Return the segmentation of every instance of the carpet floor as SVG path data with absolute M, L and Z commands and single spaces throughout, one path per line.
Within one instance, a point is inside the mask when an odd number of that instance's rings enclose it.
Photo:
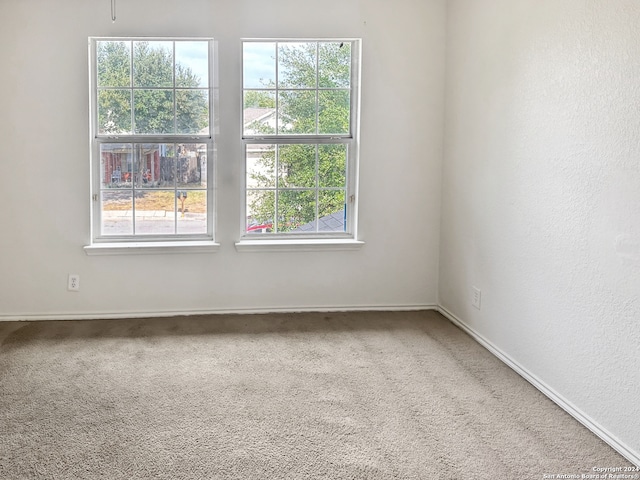
M 542 479 L 546 475 L 588 475 L 597 466 L 632 465 L 463 332 L 434 311 L 388 312 L 226 315 L 145 319 L 0 323 L 0 479 L 514 479 Z

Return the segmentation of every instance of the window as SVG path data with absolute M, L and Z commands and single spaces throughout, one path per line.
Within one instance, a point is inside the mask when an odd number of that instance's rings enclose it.
M 208 39 L 147 39 L 91 38 L 90 43 L 91 73 L 91 93 L 93 242 L 154 242 L 172 240 L 213 240 L 211 184 L 213 177 L 212 163 L 213 141 L 211 133 L 213 124 L 212 83 L 212 41 Z
M 359 40 L 243 40 L 243 143 L 245 170 L 245 197 L 243 217 L 243 239 L 306 238 L 355 238 L 354 224 L 358 118 Z

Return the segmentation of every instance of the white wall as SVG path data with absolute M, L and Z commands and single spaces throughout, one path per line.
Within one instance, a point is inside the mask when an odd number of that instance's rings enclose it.
M 0 1 L 0 59 L 0 165 L 2 189 L 0 215 L 0 319 L 152 313 L 292 308 L 399 307 L 435 305 L 437 297 L 439 184 L 442 155 L 445 1 L 328 0 L 320 2 L 236 0 L 118 0 L 116 24 L 111 22 L 109 0 Z M 229 119 L 220 126 L 218 181 L 219 214 L 217 227 L 221 250 L 213 254 L 88 257 L 81 248 L 89 242 L 89 165 L 87 36 L 213 36 L 219 40 L 220 118 Z M 367 243 L 360 251 L 304 253 L 237 253 L 233 244 L 239 237 L 241 184 L 239 52 L 241 37 L 359 37 L 363 39 L 362 130 L 360 193 L 360 238 Z M 72 293 L 66 291 L 67 273 L 81 274 L 81 292 Z
M 442 306 L 564 400 L 614 439 L 629 448 L 640 463 L 640 28 L 640 3 L 634 0 L 450 0 L 448 8 L 445 141 L 441 235 L 440 300 Z M 482 289 L 481 311 L 470 307 L 471 286 Z

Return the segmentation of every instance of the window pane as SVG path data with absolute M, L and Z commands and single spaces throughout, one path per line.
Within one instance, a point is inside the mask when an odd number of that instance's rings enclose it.
M 348 90 L 321 90 L 319 93 L 319 134 L 349 134 L 350 109 L 350 95 Z
M 266 134 L 275 134 L 275 109 L 276 105 L 275 96 L 275 92 L 262 90 L 251 90 L 244 92 L 243 107 L 243 120 L 244 130 L 243 134 L 247 135 Z
M 131 188 L 132 151 L 131 144 L 100 144 L 100 176 L 102 188 Z
M 133 44 L 133 87 L 173 87 L 173 42 L 169 41 L 134 41 Z
M 351 68 L 351 43 L 347 42 L 321 42 L 319 45 L 319 52 L 318 63 L 319 67 L 318 80 L 320 88 L 346 88 L 350 87 Z
M 99 90 L 97 99 L 98 105 L 98 134 L 130 134 L 132 130 L 131 121 L 131 90 Z
M 278 88 L 315 88 L 317 84 L 316 79 L 316 57 L 317 43 L 313 42 L 303 43 L 286 42 L 278 44 Z
M 336 144 L 332 145 L 318 145 L 318 174 L 320 187 L 346 187 L 346 172 L 347 146 L 342 144 Z
M 316 183 L 316 149 L 315 145 L 281 145 L 278 149 L 278 188 L 291 187 L 315 187 Z
M 246 211 L 247 217 L 247 233 L 269 233 L 273 231 L 273 220 L 275 217 L 275 191 L 271 190 L 247 190 L 247 197 Z
M 318 231 L 323 232 L 341 232 L 345 231 L 346 225 L 346 219 L 345 190 L 320 190 L 318 200 L 318 212 L 319 218 L 318 223 Z
M 251 144 L 246 145 L 246 184 L 247 188 L 271 187 L 275 187 L 275 145 Z
M 178 187 L 194 188 L 201 187 L 206 187 L 206 166 L 203 170 L 203 166 L 206 162 L 206 144 L 179 144 L 177 147 L 177 158 L 176 167 L 177 183 Z
M 278 196 L 277 207 L 278 231 L 283 233 L 291 231 L 305 224 L 315 220 L 315 192 L 312 190 L 278 190 Z
M 278 124 L 278 133 L 283 134 L 316 134 L 316 96 L 315 91 L 292 91 L 279 91 Z
M 168 190 L 142 191 L 138 190 L 135 194 L 134 210 L 135 212 L 135 234 L 175 234 L 175 209 L 176 199 L 174 190 Z
M 110 189 L 103 193 L 103 223 L 103 235 L 171 235 L 176 233 L 187 234 L 207 234 L 207 224 L 206 160 L 207 144 L 140 143 L 136 144 L 101 144 L 101 171 L 102 187 Z
M 306 233 L 329 232 L 344 232 L 346 223 L 344 200 L 344 191 L 320 191 L 319 196 L 318 211 L 319 219 L 301 225 L 292 231 L 292 233 Z
M 177 87 L 207 87 L 209 74 L 208 70 L 209 66 L 208 55 L 209 57 L 209 46 L 207 41 L 177 41 L 175 44 L 175 54 L 176 64 L 175 68 L 176 84 Z
M 345 232 L 345 217 L 347 144 L 295 144 L 271 145 L 249 144 L 246 151 L 247 171 L 247 233 L 292 233 Z M 277 187 L 273 189 L 274 183 L 273 172 L 277 153 Z M 277 210 L 277 229 L 272 228 L 274 205 Z
M 97 68 L 97 83 L 98 87 L 131 87 L 131 46 L 130 42 L 114 41 L 98 41 L 96 44 Z
M 156 165 L 154 165 L 154 169 L 152 172 L 152 177 L 148 178 L 148 180 L 154 181 L 154 179 L 158 181 L 158 186 L 167 188 L 175 186 L 176 175 L 175 146 L 172 144 L 158 144 L 159 152 L 159 173 Z
M 175 176 L 175 149 L 173 144 L 136 144 L 136 151 L 133 175 L 133 180 L 136 188 L 165 188 L 174 186 Z
M 169 134 L 174 132 L 174 117 L 173 94 L 173 90 L 134 90 L 135 120 L 135 134 Z
M 177 225 L 177 234 L 203 234 L 207 233 L 207 221 L 206 217 L 207 207 L 207 192 L 204 190 L 178 190 L 177 195 L 178 216 Z
M 103 191 L 101 195 L 102 221 L 101 231 L 102 235 L 129 235 L 133 234 L 133 220 L 132 216 L 133 206 L 133 195 L 132 190 L 124 190 L 115 190 Z
M 252 88 L 275 87 L 276 73 L 275 53 L 276 45 L 274 42 L 245 42 L 243 45 L 243 88 Z
M 198 134 L 205 135 L 209 133 L 209 100 L 208 91 L 204 89 L 199 89 L 195 90 L 175 90 L 176 100 L 177 134 Z

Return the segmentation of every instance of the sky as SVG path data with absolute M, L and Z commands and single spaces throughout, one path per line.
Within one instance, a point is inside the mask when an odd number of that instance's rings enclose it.
M 204 87 L 208 87 L 208 58 L 209 50 L 208 41 L 185 41 L 177 40 L 175 43 L 175 62 L 191 69 L 192 73 L 199 77 L 200 81 L 199 86 Z M 172 41 L 146 41 L 152 49 L 160 48 L 171 53 L 172 47 Z
M 176 41 L 175 48 L 176 56 L 175 60 L 177 64 L 181 64 L 190 68 L 192 72 L 200 78 L 200 86 L 204 87 L 208 87 L 208 42 L 204 41 Z
M 259 88 L 264 86 L 270 81 L 275 82 L 275 54 L 276 42 L 245 42 L 243 46 L 244 69 L 243 74 L 245 88 Z M 175 41 L 175 62 L 190 68 L 192 72 L 200 78 L 200 86 L 208 87 L 208 45 L 206 41 Z M 171 42 L 150 41 L 150 46 L 154 48 L 160 47 L 171 50 Z
M 243 78 L 244 88 L 257 88 L 265 86 L 270 81 L 275 82 L 276 69 L 275 64 L 275 42 L 245 42 L 243 45 L 243 63 L 244 67 L 243 74 Z

